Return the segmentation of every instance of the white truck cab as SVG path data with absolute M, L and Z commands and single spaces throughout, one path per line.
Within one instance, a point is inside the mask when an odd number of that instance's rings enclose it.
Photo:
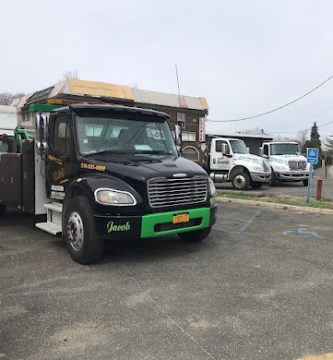
M 232 183 L 234 189 L 239 190 L 247 190 L 250 186 L 255 189 L 259 189 L 264 183 L 270 183 L 271 172 L 269 164 L 264 158 L 249 153 L 243 140 L 230 138 L 212 137 L 209 142 L 209 162 L 208 169 L 211 179 L 216 182 L 223 182 L 228 181 Z
M 271 183 L 274 184 L 278 182 L 303 182 L 304 186 L 308 186 L 309 166 L 306 158 L 301 153 L 300 145 L 296 142 L 289 142 L 270 142 L 264 143 L 261 149 L 261 155 L 263 158 L 268 160 L 272 171 L 272 176 Z

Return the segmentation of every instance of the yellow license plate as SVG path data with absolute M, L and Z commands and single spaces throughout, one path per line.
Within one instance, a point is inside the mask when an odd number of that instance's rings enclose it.
M 173 224 L 184 223 L 189 222 L 189 214 L 187 213 L 182 214 L 174 215 L 172 220 Z

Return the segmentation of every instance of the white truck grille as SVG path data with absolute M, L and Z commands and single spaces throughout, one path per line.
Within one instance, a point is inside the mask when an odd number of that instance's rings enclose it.
M 203 202 L 207 200 L 208 188 L 208 178 L 205 176 L 195 176 L 191 178 L 187 178 L 171 179 L 162 177 L 150 179 L 147 184 L 148 188 L 148 193 L 149 203 L 152 208 L 159 208 L 191 204 Z
M 307 166 L 307 162 L 304 160 L 297 161 L 293 160 L 289 160 L 289 166 L 290 170 L 306 170 Z

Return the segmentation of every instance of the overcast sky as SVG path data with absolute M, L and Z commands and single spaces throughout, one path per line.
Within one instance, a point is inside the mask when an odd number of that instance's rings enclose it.
M 279 106 L 303 94 L 333 74 L 333 0 L 233 0 L 179 1 L 142 0 L 138 1 L 90 0 L 59 0 L 55 1 L 35 0 L 2 0 L 0 6 L 1 55 L 0 60 L 0 92 L 30 92 L 41 89 L 57 82 L 67 70 L 77 71 L 80 79 L 110 82 L 163 92 L 178 93 L 174 65 L 178 63 L 181 91 L 185 95 L 206 97 L 210 106 L 209 118 L 219 120 L 248 116 Z M 323 128 L 319 126 L 333 120 L 333 79 L 318 91 L 292 106 L 268 116 L 237 123 L 210 123 L 207 128 L 211 132 L 231 132 L 262 127 L 266 132 L 294 137 L 298 130 L 310 128 L 317 121 L 322 139 L 333 133 L 333 123 Z

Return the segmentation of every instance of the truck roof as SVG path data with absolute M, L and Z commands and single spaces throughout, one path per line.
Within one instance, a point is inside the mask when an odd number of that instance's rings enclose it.
M 299 144 L 298 142 L 294 141 L 265 141 L 264 144 Z
M 98 104 L 73 104 L 56 109 L 55 109 L 51 112 L 67 111 L 71 109 L 76 110 L 82 110 L 86 109 L 93 110 L 111 110 L 115 112 L 122 112 L 137 113 L 143 115 L 162 117 L 162 118 L 167 119 L 171 116 L 163 112 L 147 109 L 135 107 L 125 106 L 120 105 Z

